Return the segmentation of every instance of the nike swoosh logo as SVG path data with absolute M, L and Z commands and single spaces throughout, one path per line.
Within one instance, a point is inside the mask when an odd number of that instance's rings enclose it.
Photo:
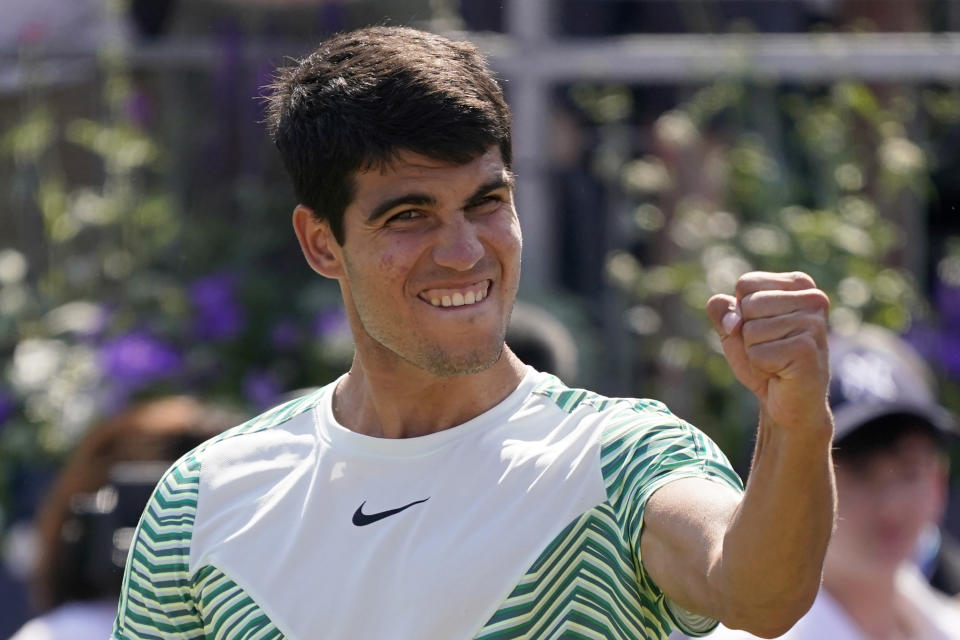
M 365 504 L 365 501 L 359 506 L 353 515 L 352 522 L 354 525 L 359 527 L 368 525 L 401 512 L 411 507 L 421 503 L 426 502 L 429 498 L 415 501 L 401 507 L 372 514 L 365 514 L 362 510 Z

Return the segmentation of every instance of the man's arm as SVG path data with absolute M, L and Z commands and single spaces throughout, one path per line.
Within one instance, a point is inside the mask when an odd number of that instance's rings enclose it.
M 736 296 L 714 296 L 708 303 L 708 312 L 722 340 L 724 353 L 738 379 L 757 396 L 760 407 L 758 434 L 751 472 L 742 498 L 723 486 L 701 479 L 682 479 L 664 486 L 650 497 L 645 510 L 641 552 L 646 570 L 672 601 L 688 610 L 720 619 L 728 627 L 743 629 L 760 636 L 773 637 L 784 633 L 811 606 L 820 584 L 823 559 L 834 524 L 836 501 L 831 455 L 832 419 L 827 403 L 829 372 L 827 348 L 827 299 L 808 276 L 797 273 L 777 274 L 758 272 L 743 275 L 737 285 Z

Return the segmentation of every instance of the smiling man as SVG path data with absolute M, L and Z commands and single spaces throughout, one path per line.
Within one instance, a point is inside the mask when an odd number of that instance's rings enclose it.
M 715 295 L 706 305 L 734 373 L 757 395 L 761 410 L 753 469 L 746 490 L 715 443 L 654 400 L 606 398 L 525 366 L 503 342 L 520 278 L 521 233 L 514 207 L 509 114 L 500 87 L 473 46 L 415 30 L 378 27 L 335 36 L 306 58 L 278 72 L 270 100 L 269 126 L 297 195 L 292 224 L 306 260 L 319 275 L 338 281 L 356 346 L 351 370 L 316 392 L 282 405 L 198 448 L 175 465 L 161 483 L 135 534 L 113 638 L 455 639 L 665 638 L 674 627 L 691 634 L 706 633 L 720 621 L 766 636 L 783 632 L 808 608 L 818 590 L 823 556 L 833 523 L 832 420 L 827 404 L 826 297 L 804 273 L 743 275 L 732 295 Z

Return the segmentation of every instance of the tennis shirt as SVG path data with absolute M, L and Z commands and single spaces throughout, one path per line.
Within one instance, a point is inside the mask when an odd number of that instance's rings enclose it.
M 674 627 L 692 636 L 709 632 L 717 622 L 683 610 L 666 598 L 645 570 L 639 549 L 644 507 L 653 490 L 684 477 L 707 478 L 742 491 L 742 483 L 712 440 L 654 400 L 614 399 L 565 386 L 556 378 L 529 368 L 518 387 L 498 405 L 462 425 L 422 437 L 394 440 L 360 435 L 336 423 L 331 403 L 336 382 L 278 407 L 203 444 L 173 465 L 159 484 L 134 534 L 112 639 L 170 638 L 332 640 L 661 639 Z

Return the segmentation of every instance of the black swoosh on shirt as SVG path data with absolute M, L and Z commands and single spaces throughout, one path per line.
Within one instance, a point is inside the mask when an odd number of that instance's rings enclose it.
M 359 506 L 353 515 L 352 522 L 354 525 L 359 527 L 368 525 L 383 519 L 401 512 L 413 506 L 428 501 L 429 497 L 424 499 L 412 502 L 404 506 L 372 514 L 366 514 L 362 511 L 365 501 Z

